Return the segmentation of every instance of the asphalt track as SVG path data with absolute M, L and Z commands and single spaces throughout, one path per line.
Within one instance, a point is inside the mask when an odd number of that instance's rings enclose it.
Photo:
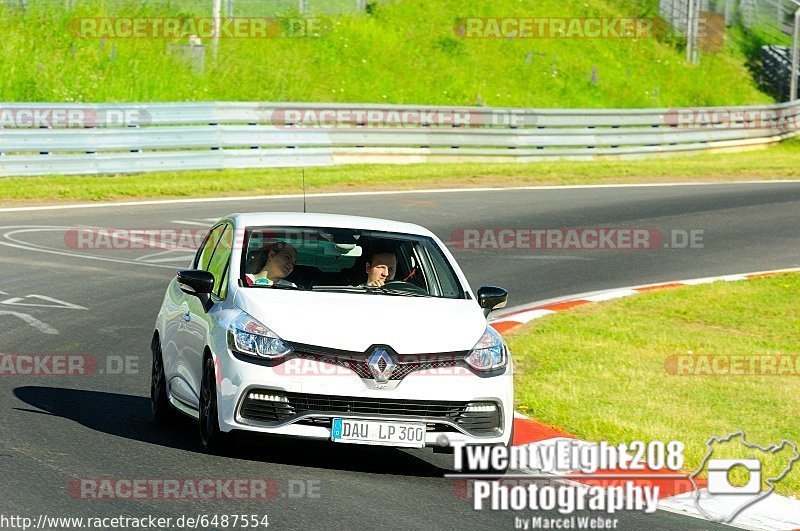
M 195 426 L 187 419 L 168 429 L 159 429 L 149 420 L 149 339 L 165 286 L 175 270 L 185 265 L 187 253 L 164 253 L 124 250 L 75 250 L 65 245 L 64 231 L 79 226 L 131 228 L 198 227 L 232 211 L 300 211 L 301 198 L 10 212 L 0 212 L 0 321 L 0 345 L 3 354 L 86 354 L 98 357 L 98 374 L 83 376 L 2 376 L 0 382 L 0 514 L 64 516 L 164 516 L 230 514 L 267 514 L 275 528 L 513 528 L 515 512 L 474 511 L 454 480 L 446 478 L 448 458 L 423 451 L 406 452 L 365 447 L 254 439 L 243 442 L 236 457 L 211 457 L 200 452 Z M 308 211 L 374 216 L 425 224 L 447 243 L 455 232 L 469 227 L 488 228 L 635 227 L 666 231 L 704 231 L 702 248 L 659 247 L 645 250 L 460 250 L 450 245 L 473 287 L 491 283 L 509 288 L 512 306 L 574 293 L 668 280 L 800 266 L 800 183 L 776 183 L 429 193 L 308 198 Z M 280 486 L 280 495 L 269 501 L 231 500 L 78 500 L 66 489 L 73 478 L 271 478 Z M 622 529 L 709 529 L 710 523 L 660 511 L 654 514 L 617 514 Z M 126 359 L 139 366 L 119 371 L 116 362 Z

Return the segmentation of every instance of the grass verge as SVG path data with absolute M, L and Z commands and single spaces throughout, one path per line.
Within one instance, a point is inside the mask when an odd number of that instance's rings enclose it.
M 638 440 L 682 440 L 685 444 L 686 470 L 696 470 L 707 451 L 705 443 L 711 435 L 723 436 L 744 428 L 748 441 L 764 446 L 786 440 L 800 444 L 800 393 L 796 392 L 800 383 L 800 308 L 797 304 L 800 274 L 784 274 L 741 282 L 722 282 L 663 291 L 585 307 L 546 317 L 507 338 L 515 356 L 517 409 L 545 423 L 558 426 L 585 440 L 605 440 L 616 443 Z M 705 369 L 691 375 L 673 375 L 675 367 L 670 360 L 688 353 L 695 355 L 794 356 L 794 375 L 709 375 Z M 777 484 L 777 493 L 800 496 L 800 462 L 796 463 L 787 477 Z M 781 469 L 791 455 L 785 450 L 763 461 L 763 479 Z M 722 445 L 714 457 L 746 457 L 740 445 Z
M 169 44 L 187 44 L 189 39 L 145 38 L 102 38 L 103 31 L 80 32 L 82 21 L 112 18 L 189 20 L 194 17 L 209 17 L 212 3 L 184 0 L 151 3 L 128 0 L 89 0 L 78 2 L 0 2 L 0 31 L 4 37 L 0 53 L 0 101 L 195 101 L 218 100 L 354 102 L 545 107 L 660 107 L 762 103 L 773 101 L 747 72 L 745 55 L 734 45 L 717 54 L 704 54 L 699 65 L 687 65 L 683 51 L 654 31 L 643 38 L 622 38 L 611 32 L 603 38 L 583 38 L 579 34 L 557 33 L 551 38 L 465 38 L 455 30 L 459 19 L 569 18 L 611 20 L 654 17 L 659 7 L 656 0 L 561 0 L 466 2 L 459 0 L 373 2 L 368 13 L 333 14 L 325 19 L 326 30 L 317 38 L 221 38 L 216 56 L 211 51 L 211 39 L 203 37 L 204 48 L 194 64 L 169 49 Z M 297 1 L 234 2 L 235 17 L 296 16 Z M 339 11 L 331 1 L 307 1 L 312 13 Z M 355 6 L 355 1 L 340 0 L 337 4 Z
M 459 187 L 479 187 L 669 182 L 698 180 L 716 181 L 793 179 L 800 177 L 797 159 L 800 148 L 800 140 L 791 140 L 768 149 L 738 153 L 716 154 L 634 161 L 552 162 L 517 164 L 426 164 L 402 166 L 394 165 L 367 165 L 309 168 L 305 171 L 308 194 L 317 192 Z M 60 176 L 0 178 L 0 197 L 5 205 L 64 202 L 127 200 L 132 199 L 198 197 L 298 193 L 302 192 L 300 168 L 286 169 L 197 171 L 107 176 Z

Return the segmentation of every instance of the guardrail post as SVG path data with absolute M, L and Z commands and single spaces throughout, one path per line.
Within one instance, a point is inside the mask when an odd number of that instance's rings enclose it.
M 792 45 L 791 65 L 790 72 L 790 92 L 789 97 L 790 101 L 796 100 L 798 96 L 798 64 L 800 61 L 800 3 L 795 1 L 793 2 L 797 7 L 794 16 L 793 38 Z
M 690 63 L 694 63 L 695 54 L 696 37 L 694 29 L 695 25 L 694 22 L 695 0 L 688 0 L 686 19 L 686 60 Z
M 213 21 L 213 35 L 212 48 L 214 57 L 216 57 L 218 52 L 219 37 L 220 27 L 221 5 L 221 0 L 213 0 L 213 11 L 212 15 Z

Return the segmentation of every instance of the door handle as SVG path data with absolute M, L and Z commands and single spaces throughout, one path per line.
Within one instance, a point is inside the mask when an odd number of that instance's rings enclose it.
M 187 312 L 183 315 L 183 319 L 188 322 L 189 321 L 191 320 L 191 315 L 190 311 L 185 311 Z

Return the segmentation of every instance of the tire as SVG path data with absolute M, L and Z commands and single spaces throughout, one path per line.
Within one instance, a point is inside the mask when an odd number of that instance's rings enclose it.
M 151 376 L 151 413 L 154 420 L 159 423 L 164 423 L 175 418 L 175 412 L 169 402 L 166 386 L 166 380 L 159 338 L 154 337 L 151 347 L 153 358 Z
M 200 439 L 203 448 L 208 454 L 223 455 L 227 452 L 229 444 L 228 435 L 220 430 L 218 416 L 215 365 L 212 356 L 207 356 L 204 361 L 199 403 Z

